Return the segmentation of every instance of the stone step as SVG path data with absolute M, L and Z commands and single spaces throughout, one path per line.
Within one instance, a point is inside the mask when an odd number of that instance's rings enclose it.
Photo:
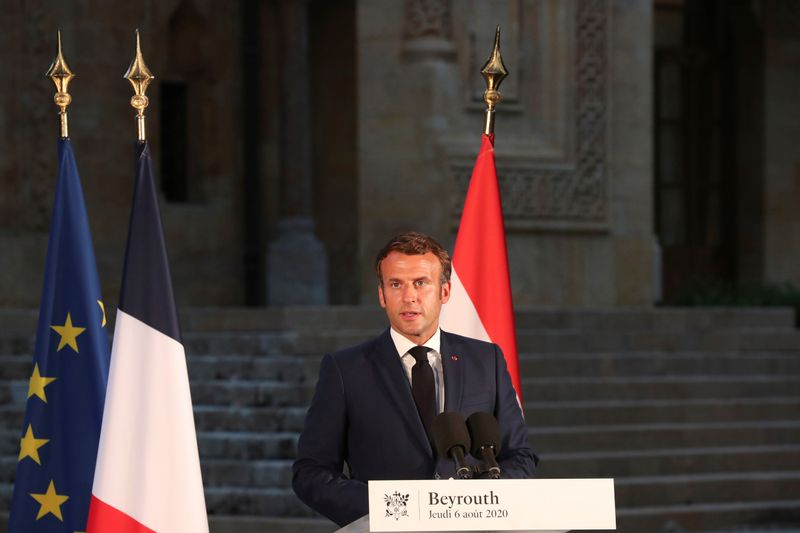
M 194 355 L 187 358 L 187 364 L 190 380 L 266 380 L 298 383 L 306 379 L 304 359 L 290 356 L 277 355 L 272 356 L 230 355 Z
M 330 533 L 339 528 L 335 523 L 323 518 L 286 518 L 240 515 L 210 515 L 209 520 L 210 533 Z
M 658 421 L 663 423 L 715 421 L 720 422 L 743 420 L 788 420 L 797 417 L 800 412 L 800 395 L 787 397 L 715 399 L 614 400 L 595 400 L 571 401 L 563 400 L 535 402 L 526 401 L 524 406 L 526 419 L 531 426 L 626 424 L 640 424 Z
M 314 384 L 299 384 L 288 382 L 269 381 L 231 380 L 226 381 L 212 380 L 197 380 L 190 383 L 193 405 L 213 405 L 263 407 L 269 406 L 278 407 L 307 406 L 313 394 Z M 8 381 L 0 381 L 0 406 L 16 406 L 23 407 L 27 400 L 28 382 L 20 380 Z
M 294 459 L 298 434 L 293 432 L 280 433 L 276 432 L 248 432 L 198 431 L 197 436 L 200 456 L 204 458 L 218 458 L 242 460 Z M 23 432 L 19 429 L 6 429 L 0 430 L 0 457 L 16 457 L 19 451 L 20 439 Z
M 32 354 L 34 351 L 34 337 L 32 332 L 30 335 L 24 336 L 12 336 L 0 335 L 0 354 L 7 356 Z
M 198 431 L 237 431 L 252 432 L 263 431 L 286 432 L 300 432 L 303 426 L 307 409 L 306 407 L 256 407 L 213 405 L 195 405 L 194 412 L 196 427 Z
M 226 405 L 258 407 L 265 406 L 286 407 L 307 405 L 310 401 L 313 391 L 313 385 L 298 385 L 294 383 L 289 383 L 270 381 L 242 381 L 238 380 L 222 381 L 211 380 L 213 381 L 191 381 L 191 390 L 192 400 L 195 405 Z
M 24 420 L 25 404 L 23 403 L 13 403 L 11 404 L 0 405 L 0 428 L 9 429 L 18 428 L 22 428 Z
M 28 386 L 28 379 L 23 380 L 8 380 L 0 381 L 0 406 L 13 405 L 20 406 L 24 406 L 27 400 Z
M 293 460 L 296 455 L 296 449 L 298 433 L 290 432 L 235 432 L 213 431 L 197 431 L 198 446 L 201 458 L 205 459 L 226 459 L 252 461 L 278 459 L 284 459 Z
M 800 421 L 795 419 L 780 421 L 754 421 L 683 423 L 664 423 L 559 427 L 537 427 L 529 428 L 530 443 L 538 453 L 558 452 L 605 451 L 636 449 L 645 450 L 666 450 L 674 448 L 740 446 L 780 445 L 800 443 Z
M 321 328 L 335 330 L 364 328 L 379 331 L 387 325 L 386 313 L 376 305 L 352 306 L 329 306 L 317 307 L 313 306 L 262 308 L 188 308 L 181 311 L 181 323 L 185 332 L 227 331 L 246 333 L 264 331 L 313 330 Z
M 272 406 L 256 407 L 225 405 L 199 405 L 195 404 L 194 409 L 195 427 L 200 431 L 209 431 L 213 430 L 226 431 L 287 431 L 298 432 L 302 430 L 307 409 L 306 407 L 276 407 Z M 0 428 L 11 429 L 22 429 L 24 421 L 25 404 L 12 404 L 0 406 Z
M 16 468 L 18 461 L 18 457 L 17 453 L 12 455 L 6 455 L 0 456 L 0 484 L 5 483 L 13 483 L 15 476 Z
M 638 331 L 632 332 L 608 331 L 551 331 L 517 330 L 517 338 L 519 347 L 521 352 L 554 353 L 634 352 L 649 351 L 678 352 L 683 351 L 723 352 L 740 351 L 800 351 L 800 331 L 782 329 L 770 330 L 757 330 L 733 331 L 712 330 L 707 332 L 696 332 L 677 334 L 669 332 Z
M 236 515 L 240 514 L 251 515 L 290 517 L 304 517 L 308 518 L 318 516 L 297 498 L 291 489 L 269 489 L 248 487 L 229 486 L 225 487 L 206 487 L 205 492 L 207 510 L 209 514 Z
M 17 379 L 22 379 L 30 376 L 33 369 L 33 356 L 28 353 L 15 355 L 0 355 L 0 380 Z
M 685 375 L 703 374 L 714 375 L 757 374 L 770 373 L 787 373 L 800 374 L 800 353 L 718 353 L 682 352 L 677 353 L 657 352 L 634 352 L 630 353 L 607 353 L 521 354 L 519 360 L 521 375 L 533 377 L 603 377 L 676 374 Z
M 218 459 L 201 457 L 201 464 L 204 485 L 211 487 L 229 486 L 290 489 L 291 485 L 293 459 L 257 460 L 241 461 L 243 460 Z
M 245 354 L 253 356 L 279 356 L 293 353 L 293 335 L 285 332 L 255 332 L 246 334 L 235 332 L 212 332 L 210 333 L 186 333 L 183 337 L 183 343 L 185 351 L 190 357 L 206 355 L 233 354 Z
M 800 471 L 769 471 L 767 472 L 732 472 L 707 474 L 671 475 L 619 478 L 615 480 L 615 494 L 619 505 L 627 507 L 644 507 L 658 505 L 683 505 L 694 504 L 777 500 L 787 496 L 800 494 Z
M 765 471 L 800 470 L 800 443 L 769 446 L 738 446 L 679 448 L 648 450 L 630 450 L 592 451 L 541 453 L 537 477 L 554 478 L 571 478 L 655 476 L 665 473 L 682 474 Z
M 636 377 L 560 378 L 522 378 L 523 397 L 525 401 L 590 400 L 643 400 L 688 398 L 692 399 L 709 398 L 741 398 L 783 396 L 791 396 L 800 390 L 800 374 L 771 375 L 771 374 L 739 376 L 697 375 L 690 376 L 674 375 Z
M 794 311 L 790 308 L 715 308 L 711 307 L 695 308 L 660 308 L 617 308 L 609 309 L 517 308 L 515 314 L 516 328 L 521 329 L 570 329 L 604 331 L 633 331 L 638 330 L 672 332 L 698 331 L 712 329 L 751 329 L 794 328 Z
M 741 533 L 795 533 L 800 522 L 800 499 L 792 498 L 797 495 L 787 494 L 780 499 L 765 501 L 749 501 L 680 505 L 663 505 L 640 507 L 617 506 L 617 531 L 621 533 L 702 531 L 723 528 L 730 528 L 734 523 L 742 526 L 725 530 L 731 533 L 735 531 Z M 780 524 L 787 525 L 783 529 Z M 759 524 L 765 525 L 760 529 Z
M 261 379 L 299 382 L 307 379 L 308 358 L 273 354 L 251 355 L 242 355 L 224 354 L 222 355 L 188 355 L 187 366 L 191 380 Z M 33 367 L 33 356 L 29 353 L 13 355 L 0 355 L 0 381 L 27 379 L 31 374 Z

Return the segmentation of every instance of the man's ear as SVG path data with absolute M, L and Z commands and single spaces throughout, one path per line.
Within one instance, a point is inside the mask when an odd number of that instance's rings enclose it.
M 450 281 L 447 281 L 443 283 L 442 282 L 440 298 L 442 304 L 446 303 L 449 299 L 450 295 L 451 284 Z
M 378 284 L 378 295 L 380 306 L 385 309 L 386 308 L 386 304 L 382 288 L 382 284 Z

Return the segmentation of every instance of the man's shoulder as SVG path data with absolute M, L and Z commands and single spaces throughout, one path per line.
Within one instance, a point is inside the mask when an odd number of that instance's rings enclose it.
M 331 352 L 328 354 L 339 364 L 352 363 L 365 357 L 384 346 L 387 342 L 391 344 L 391 338 L 387 329 L 377 336 L 358 344 Z
M 471 349 L 482 351 L 486 350 L 489 351 L 494 351 L 498 346 L 492 342 L 488 342 L 470 337 L 448 332 L 442 330 L 442 337 L 450 348 L 463 347 L 467 347 Z

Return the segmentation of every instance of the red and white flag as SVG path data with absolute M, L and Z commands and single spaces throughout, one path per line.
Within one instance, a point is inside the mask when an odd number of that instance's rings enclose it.
M 442 307 L 441 326 L 446 331 L 498 344 L 503 351 L 510 376 L 521 406 L 522 398 L 514 318 L 502 208 L 496 172 L 493 141 L 495 136 L 484 134 L 479 154 L 473 171 L 465 201 L 454 250 L 450 301 Z
M 208 533 L 208 526 L 185 354 L 181 338 L 148 147 L 144 142 L 138 146 L 137 172 L 119 304 L 116 321 L 107 390 L 88 520 L 87 533 Z

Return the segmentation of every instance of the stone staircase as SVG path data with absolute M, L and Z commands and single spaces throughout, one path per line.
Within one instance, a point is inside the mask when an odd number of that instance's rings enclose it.
M 541 457 L 540 477 L 615 477 L 619 532 L 706 531 L 727 528 L 743 531 L 784 526 L 800 529 L 800 336 L 791 311 L 742 309 L 568 310 L 521 310 L 517 315 L 526 414 L 532 442 Z M 369 338 L 386 326 L 382 310 L 370 307 L 188 310 L 182 316 L 210 524 L 213 533 L 332 531 L 335 525 L 315 515 L 295 498 L 290 488 L 290 467 L 322 353 Z M 0 512 L 8 512 L 33 344 L 36 311 L 0 311 Z

